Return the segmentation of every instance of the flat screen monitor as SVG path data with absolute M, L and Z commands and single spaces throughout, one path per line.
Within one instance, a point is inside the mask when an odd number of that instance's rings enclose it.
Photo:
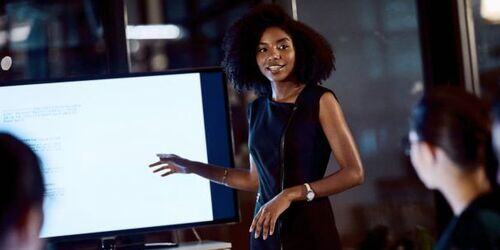
M 54 81 L 16 82 L 0 88 L 0 131 L 11 133 L 26 142 L 39 156 L 42 162 L 46 189 L 44 204 L 44 221 L 40 237 L 55 241 L 80 238 L 103 237 L 220 223 L 235 222 L 239 220 L 236 193 L 230 189 L 193 174 L 175 174 L 164 177 L 153 173 L 148 165 L 158 160 L 156 153 L 172 153 L 196 161 L 233 168 L 233 160 L 226 84 L 222 72 L 218 69 L 207 69 L 198 71 L 148 74 L 136 74 L 95 79 L 67 79 Z

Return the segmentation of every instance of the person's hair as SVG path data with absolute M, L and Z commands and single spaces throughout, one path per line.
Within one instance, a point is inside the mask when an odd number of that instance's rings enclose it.
M 492 185 L 496 185 L 496 176 L 497 162 L 492 145 L 491 136 L 491 125 L 488 106 L 476 96 L 467 92 L 461 88 L 445 87 L 440 87 L 432 89 L 422 97 L 413 110 L 412 116 L 410 122 L 410 129 L 416 133 L 419 141 L 424 141 L 432 145 L 440 147 L 457 166 L 465 171 L 472 170 L 482 165 L 486 167 L 488 177 Z
M 20 225 L 19 224 L 30 210 L 34 208 L 40 208 L 42 211 L 44 190 L 44 183 L 40 167 L 40 163 L 39 159 L 31 149 L 24 143 L 10 134 L 0 133 L 0 164 L 1 168 L 0 179 L 0 183 L 2 183 L 2 190 L 0 193 L 0 243 L 4 242 L 5 234 L 9 229 Z
M 226 33 L 223 42 L 222 47 L 224 54 L 222 65 L 229 80 L 238 91 L 245 90 L 253 90 L 260 94 L 265 94 L 270 92 L 270 88 L 269 81 L 260 71 L 256 61 L 257 48 L 261 37 L 263 33 L 267 28 L 274 27 L 280 28 L 291 37 L 293 45 L 295 49 L 296 57 L 293 73 L 301 83 L 308 84 L 318 84 L 327 79 L 335 68 L 335 58 L 331 48 L 325 38 L 311 28 L 304 24 L 289 17 L 278 5 L 270 4 L 263 4 L 254 8 L 247 14 L 233 24 Z

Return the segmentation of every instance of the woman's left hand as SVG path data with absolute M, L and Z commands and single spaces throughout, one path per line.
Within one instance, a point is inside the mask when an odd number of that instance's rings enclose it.
M 249 232 L 253 232 L 255 229 L 254 237 L 258 238 L 262 231 L 262 236 L 265 241 L 268 236 L 273 235 L 275 230 L 276 222 L 279 217 L 291 204 L 291 200 L 282 192 L 261 207 L 257 214 L 255 216 L 252 222 Z

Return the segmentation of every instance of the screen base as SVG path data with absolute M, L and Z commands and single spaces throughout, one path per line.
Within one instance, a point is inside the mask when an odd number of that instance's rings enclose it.
M 144 245 L 144 249 L 159 249 L 176 248 L 180 245 L 178 243 L 174 242 L 160 242 L 158 243 L 145 243 Z
M 171 248 L 172 247 L 166 248 L 168 247 L 160 248 L 156 248 L 154 249 L 161 250 L 206 250 L 227 249 L 231 249 L 232 245 L 230 242 L 210 241 L 198 241 L 194 242 L 191 242 L 179 243 L 177 247 Z

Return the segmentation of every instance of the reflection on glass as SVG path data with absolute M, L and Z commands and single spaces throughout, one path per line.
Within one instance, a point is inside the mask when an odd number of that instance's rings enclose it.
M 485 90 L 481 93 L 492 93 L 496 92 L 498 83 L 500 83 L 500 1 L 496 0 L 472 0 L 473 12 L 473 20 L 474 26 L 477 58 L 481 87 Z
M 297 1 L 299 20 L 305 22 L 321 32 L 333 46 L 337 60 L 337 70 L 325 84 L 336 92 L 359 147 L 365 168 L 365 181 L 363 185 L 350 191 L 330 197 L 342 240 L 345 248 L 380 249 L 410 245 L 417 248 L 430 245 L 433 241 L 421 239 L 430 236 L 435 232 L 433 196 L 418 179 L 401 147 L 401 142 L 408 132 L 408 118 L 412 106 L 423 90 L 422 73 L 416 5 L 415 1 L 403 0 L 384 0 L 380 1 L 364 0 L 342 1 L 302 1 Z M 331 172 L 336 171 L 338 167 L 331 165 Z
M 9 1 L 1 2 L 0 7 L 6 12 L 0 13 L 0 50 L 2 58 L 8 55 L 12 60 L 8 71 L 4 69 L 5 62 L 2 63 L 2 69 L 7 72 L 0 73 L 0 81 L 24 79 L 56 78 L 106 73 L 107 69 L 107 63 L 101 23 L 98 13 L 101 4 L 96 1 L 84 0 L 57 2 L 37 1 Z
M 161 71 L 171 69 L 219 66 L 222 56 L 221 42 L 227 28 L 240 16 L 245 13 L 255 1 L 240 1 L 236 2 L 214 1 L 193 1 L 163 0 L 151 1 L 125 0 L 127 12 L 127 34 L 131 72 Z
M 481 0 L 480 10 L 481 18 L 488 22 L 493 23 L 499 23 L 500 21 L 500 1 L 494 0 Z
M 128 25 L 126 28 L 126 35 L 127 39 L 132 40 L 144 40 L 155 39 L 176 40 L 182 37 L 183 33 L 180 27 L 176 25 L 170 24 L 166 24 L 164 25 Z

